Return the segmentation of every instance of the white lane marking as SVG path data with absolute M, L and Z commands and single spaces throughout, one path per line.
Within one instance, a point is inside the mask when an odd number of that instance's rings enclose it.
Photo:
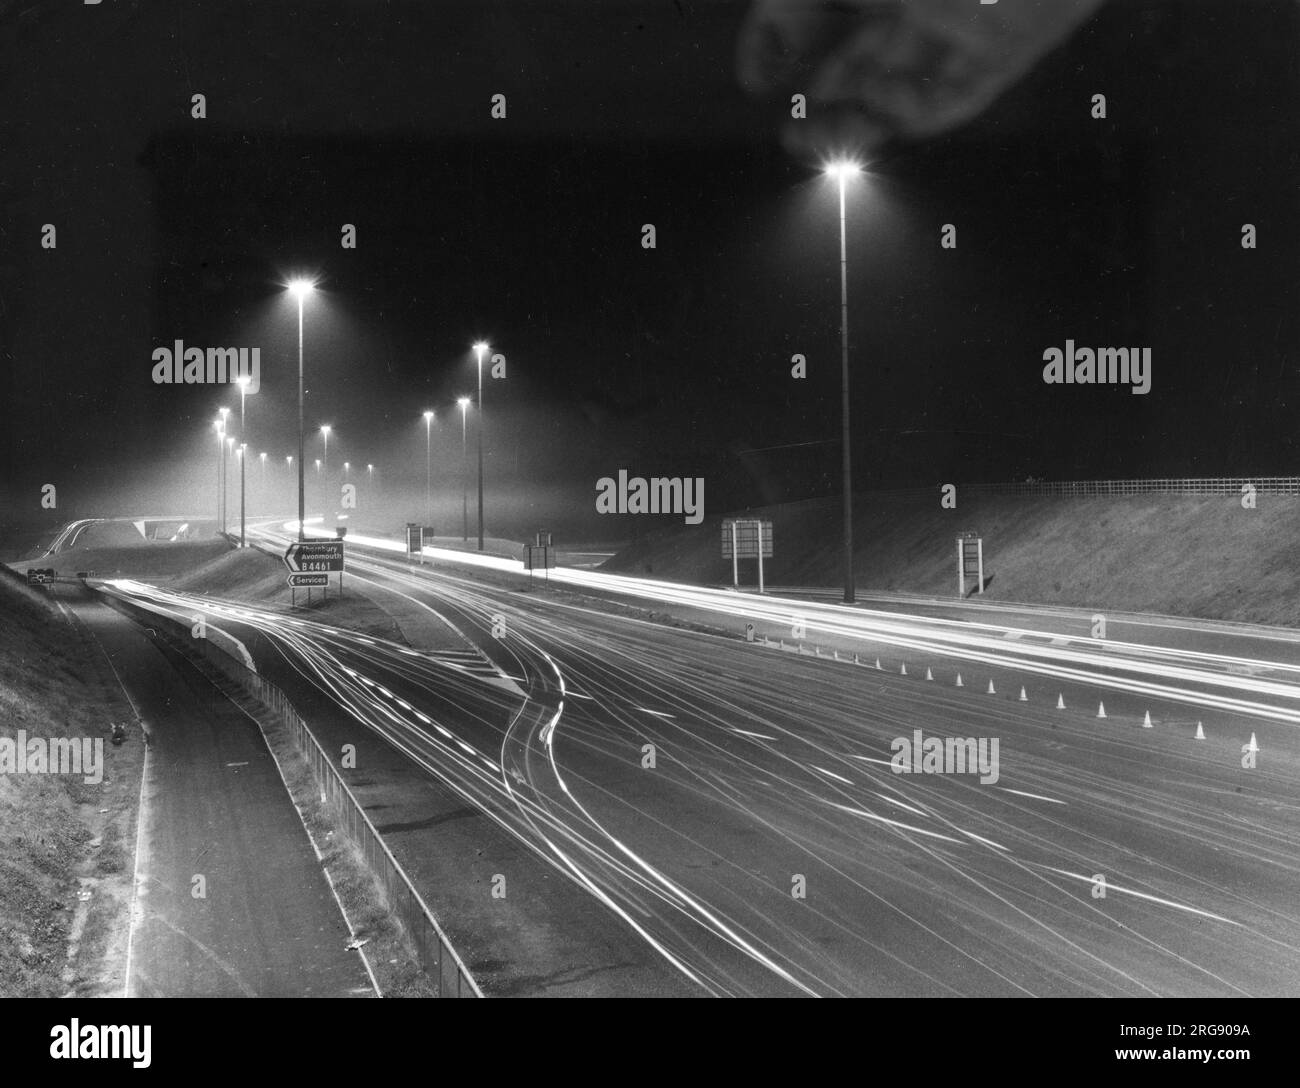
M 887 803 L 894 805 L 921 817 L 928 817 L 929 813 L 915 808 L 885 794 L 876 792 L 876 796 Z
M 850 780 L 817 765 L 809 765 L 815 770 L 831 778 L 851 786 L 853 784 Z
M 735 727 L 731 727 L 732 732 L 745 736 L 758 739 L 762 739 L 771 741 L 775 741 L 777 738 L 740 729 Z
M 1197 908 L 1126 888 L 1107 882 L 1105 886 L 1108 891 L 1118 891 L 1132 896 L 1236 926 L 1241 926 L 1242 924 L 1221 916 Z M 1048 866 L 1043 866 L 1046 870 L 1091 884 L 1097 883 L 1090 877 L 1053 868 Z
M 240 767 L 249 765 L 249 761 L 243 761 L 241 762 L 232 762 L 225 765 L 227 767 Z
M 642 707 L 637 707 L 636 709 L 652 715 L 665 718 L 674 719 L 676 715 L 666 712 L 653 710 Z
M 832 806 L 847 813 L 867 819 L 873 820 L 919 834 L 940 839 L 961 845 L 961 841 L 952 837 L 912 826 L 859 809 L 848 806 L 832 803 Z
M 1004 787 L 996 787 L 1000 790 L 1020 796 L 1062 805 L 1068 804 L 1063 801 L 1044 796 Z
M 567 694 L 572 697 L 584 700 L 594 700 L 593 696 L 572 691 L 567 692 Z
M 886 766 L 892 767 L 893 765 L 892 761 L 859 755 L 851 755 L 850 758 L 880 764 Z
M 988 839 L 963 829 L 958 829 L 963 834 L 977 841 L 1004 852 L 1010 852 L 1009 849 Z

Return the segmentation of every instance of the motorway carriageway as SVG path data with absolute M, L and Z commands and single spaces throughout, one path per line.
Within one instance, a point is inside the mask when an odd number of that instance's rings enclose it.
M 331 696 L 604 905 L 694 991 L 708 994 L 1019 995 L 1277 994 L 1294 992 L 1300 972 L 1300 803 L 1296 665 L 1162 645 L 1060 638 L 1055 632 L 747 595 L 568 569 L 552 570 L 552 584 L 597 596 L 615 596 L 730 625 L 754 623 L 773 646 L 675 628 L 494 582 L 522 570 L 518 562 L 428 547 L 434 569 L 410 565 L 399 542 L 349 535 L 349 581 L 439 612 L 478 649 L 452 655 L 409 649 L 276 612 L 114 581 L 115 591 L 186 618 L 198 610 L 239 638 L 254 630 Z M 895 774 L 889 765 L 894 739 L 928 735 L 998 739 L 1001 766 L 995 783 L 970 774 Z M 805 645 L 838 646 L 848 661 L 776 649 L 797 614 L 806 626 Z M 1241 749 L 1257 737 L 1254 769 L 1244 769 Z M 260 527 L 261 540 L 287 542 L 286 535 Z

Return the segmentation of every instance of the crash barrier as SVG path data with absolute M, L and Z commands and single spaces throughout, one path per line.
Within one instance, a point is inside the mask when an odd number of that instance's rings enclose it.
M 168 642 L 193 660 L 196 654 L 223 678 L 231 682 L 283 719 L 297 748 L 309 765 L 322 802 L 337 818 L 339 828 L 357 848 L 384 890 L 391 912 L 400 919 L 414 945 L 420 965 L 437 986 L 437 997 L 462 998 L 485 996 L 427 906 L 292 702 L 278 686 L 244 665 L 216 645 L 211 638 L 192 638 L 189 625 L 174 618 L 139 606 L 107 590 L 102 595 L 112 605 L 144 625 L 165 634 Z

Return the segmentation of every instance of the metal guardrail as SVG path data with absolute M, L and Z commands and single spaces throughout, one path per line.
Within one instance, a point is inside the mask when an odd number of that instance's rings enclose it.
M 415 946 L 419 963 L 429 976 L 437 979 L 438 997 L 480 997 L 484 996 L 425 903 L 306 724 L 282 690 L 259 674 L 252 673 L 228 658 L 223 664 L 235 668 L 233 679 L 268 708 L 279 714 L 288 726 L 300 753 L 304 755 L 320 788 L 322 803 L 327 804 L 338 818 L 344 834 L 360 850 L 368 867 L 384 888 L 390 908 L 400 918 Z
M 323 801 L 337 816 L 341 830 L 360 851 L 368 867 L 384 889 L 391 911 L 400 919 L 415 946 L 418 962 L 429 977 L 437 980 L 437 997 L 480 998 L 484 995 L 424 901 L 291 701 L 278 686 L 240 663 L 206 639 L 190 638 L 189 629 L 170 618 L 144 609 L 113 595 L 109 598 L 129 612 L 147 618 L 148 624 L 170 628 L 182 651 L 195 650 L 221 674 L 284 720 L 295 744 L 308 763 Z

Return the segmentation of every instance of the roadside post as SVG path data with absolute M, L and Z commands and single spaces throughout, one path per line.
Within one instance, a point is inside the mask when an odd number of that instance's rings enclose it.
M 957 553 L 959 598 L 964 599 L 966 595 L 965 586 L 967 577 L 972 576 L 977 580 L 977 592 L 983 595 L 984 589 L 982 548 L 982 539 L 976 532 L 968 531 L 956 537 Z
M 290 572 L 287 582 L 295 590 L 299 587 L 307 588 L 309 604 L 311 587 L 316 586 L 327 590 L 330 572 L 340 573 L 340 597 L 342 593 L 342 574 L 345 564 L 343 539 L 296 542 L 290 545 L 284 556 L 284 561 Z
M 764 559 L 773 557 L 773 529 L 771 520 L 749 519 L 724 519 L 722 523 L 722 557 L 733 559 L 733 587 L 739 588 L 738 563 L 739 558 L 755 558 L 757 562 L 758 593 L 765 593 Z

